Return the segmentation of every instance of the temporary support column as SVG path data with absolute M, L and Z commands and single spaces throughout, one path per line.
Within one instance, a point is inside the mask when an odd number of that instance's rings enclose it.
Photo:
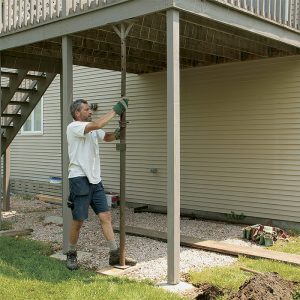
M 125 199 L 126 177 L 126 111 L 120 116 L 120 125 L 121 129 L 120 136 L 120 142 L 117 146 L 117 148 L 120 152 L 120 266 L 125 266 Z M 126 38 L 133 24 L 129 24 L 126 28 L 124 23 L 121 23 L 119 29 L 117 26 L 113 26 L 115 31 L 121 39 L 121 97 L 126 97 Z
M 70 226 L 72 217 L 70 208 L 68 208 L 67 203 L 69 193 L 68 170 L 69 163 L 68 152 L 68 148 L 66 135 L 66 131 L 68 124 L 72 122 L 72 118 L 69 109 L 72 102 L 73 94 L 73 68 L 72 41 L 71 37 L 67 36 L 62 36 L 62 63 L 61 86 L 61 134 L 62 176 L 62 188 L 63 210 L 63 251 L 65 254 L 68 250 L 68 239 Z
M 178 284 L 180 279 L 179 277 L 180 249 L 180 75 L 179 52 L 179 12 L 173 9 L 167 11 L 167 158 L 167 175 L 168 179 L 167 184 L 167 201 L 168 205 L 167 209 L 168 229 L 168 242 L 167 246 L 168 252 L 168 284 Z

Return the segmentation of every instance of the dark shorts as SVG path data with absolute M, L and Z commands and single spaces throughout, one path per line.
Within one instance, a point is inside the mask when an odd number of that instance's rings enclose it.
M 101 212 L 111 211 L 107 203 L 106 195 L 104 189 L 102 182 L 95 184 L 90 184 L 87 177 L 76 177 L 74 178 L 69 178 L 69 185 L 70 193 L 68 201 L 68 206 L 71 208 L 74 221 L 75 220 L 84 220 L 88 218 L 88 211 L 90 205 L 97 216 Z

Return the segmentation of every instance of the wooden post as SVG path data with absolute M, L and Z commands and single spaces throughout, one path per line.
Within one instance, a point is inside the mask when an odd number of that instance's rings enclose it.
M 172 9 L 167 11 L 167 157 L 167 174 L 168 178 L 167 189 L 167 199 L 168 207 L 167 211 L 168 229 L 168 242 L 167 246 L 168 250 L 168 284 L 178 284 L 180 279 L 179 274 L 180 248 L 180 75 L 179 52 L 179 11 Z

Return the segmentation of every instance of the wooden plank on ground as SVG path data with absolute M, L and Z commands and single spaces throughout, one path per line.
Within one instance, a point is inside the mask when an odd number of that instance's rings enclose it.
M 33 231 L 33 229 L 26 229 L 22 230 L 8 230 L 0 231 L 0 236 L 21 236 L 30 235 Z
M 181 235 L 180 240 L 180 244 L 187 247 L 210 251 L 234 256 L 243 255 L 249 257 L 263 258 L 275 260 L 292 264 L 300 265 L 300 255 L 280 252 L 258 247 L 251 247 L 225 243 L 226 242 L 214 241 L 210 240 L 202 241 L 193 237 L 185 236 Z M 126 234 L 146 237 L 163 241 L 167 241 L 167 233 L 148 229 L 129 226 L 126 226 Z M 115 231 L 118 231 L 118 228 L 114 228 Z
M 103 269 L 98 270 L 95 272 L 102 275 L 115 276 L 122 276 L 134 271 L 138 269 L 138 266 L 131 266 L 125 269 L 115 268 L 117 267 L 115 267 L 110 266 Z
M 34 197 L 38 200 L 53 204 L 57 204 L 62 205 L 62 198 L 60 197 L 51 196 L 42 194 L 38 194 Z

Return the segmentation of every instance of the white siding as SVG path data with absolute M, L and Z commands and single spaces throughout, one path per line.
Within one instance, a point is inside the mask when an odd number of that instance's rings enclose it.
M 212 212 L 225 213 L 235 212 L 249 216 L 299 222 L 300 210 L 300 57 L 290 57 L 215 66 L 182 71 L 181 76 L 181 192 L 181 200 L 183 208 Z M 127 154 L 127 199 L 132 202 L 166 206 L 166 73 L 145 75 L 128 75 L 127 94 L 130 99 L 128 115 Z M 13 144 L 12 163 L 12 177 L 24 178 L 47 181 L 50 176 L 60 176 L 59 84 L 57 79 L 51 86 L 44 97 L 44 136 L 27 138 L 19 135 Z M 117 98 L 120 92 L 120 73 L 76 67 L 74 75 L 74 98 L 83 97 L 100 105 L 96 116 L 109 110 L 113 104 L 111 99 Z M 119 153 L 115 149 L 115 143 L 102 143 L 102 174 L 106 188 L 111 191 L 118 191 L 119 181 Z M 112 130 L 118 125 L 117 117 L 106 129 Z M 150 168 L 158 168 L 158 173 L 154 174 L 150 172 Z

